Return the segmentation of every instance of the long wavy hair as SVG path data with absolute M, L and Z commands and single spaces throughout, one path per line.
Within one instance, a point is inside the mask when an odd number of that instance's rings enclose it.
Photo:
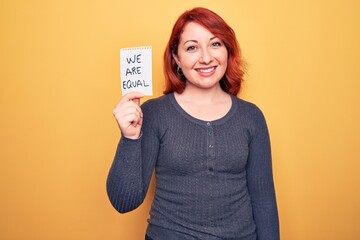
M 173 56 L 173 54 L 177 55 L 179 41 L 184 28 L 190 21 L 198 24 L 205 28 L 224 42 L 228 52 L 228 63 L 226 71 L 223 77 L 220 81 L 220 85 L 223 90 L 229 94 L 236 95 L 240 92 L 245 72 L 244 61 L 242 60 L 240 47 L 233 30 L 219 15 L 208 9 L 199 7 L 186 11 L 178 18 L 173 27 L 172 32 L 164 53 L 164 62 L 165 88 L 164 93 L 167 94 L 173 92 L 181 93 L 184 91 L 186 84 L 186 79 L 178 74 L 177 73 L 177 65 Z

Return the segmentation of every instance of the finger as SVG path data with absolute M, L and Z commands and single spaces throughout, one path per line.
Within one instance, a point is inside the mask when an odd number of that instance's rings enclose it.
M 113 109 L 113 113 L 114 115 L 119 112 L 124 112 L 125 114 L 131 112 L 135 111 L 139 112 L 143 112 L 142 111 L 139 105 L 135 104 L 133 101 L 129 101 L 118 105 Z
M 143 116 L 141 112 L 139 123 L 138 121 L 138 125 L 140 125 L 141 127 L 143 120 Z
M 134 100 L 137 101 L 137 104 L 141 103 L 140 102 L 140 98 L 144 97 L 144 94 L 139 92 L 133 91 L 135 92 L 130 92 L 124 95 L 120 101 L 119 103 L 121 103 L 136 99 L 137 99 L 139 100 Z
M 139 114 L 137 113 L 131 113 L 129 114 L 128 114 L 124 116 L 123 115 L 122 121 L 124 121 L 125 125 L 125 126 L 129 126 L 131 125 L 135 127 L 137 126 L 140 121 L 141 123 L 141 118 Z
M 139 111 L 141 111 L 141 109 L 139 105 L 133 101 L 128 101 L 123 103 L 119 105 L 118 104 L 119 109 L 125 110 L 129 108 L 129 109 L 133 109 L 134 108 L 138 110 Z
M 137 105 L 140 106 L 140 98 L 135 98 L 131 100 Z
M 136 118 L 140 118 L 142 117 L 142 113 L 136 110 L 137 109 L 132 109 L 134 110 L 122 111 L 114 112 L 114 115 L 118 122 L 121 123 L 131 122 L 135 119 L 129 119 L 129 116 L 135 116 Z
M 132 125 L 135 127 L 143 125 L 142 124 L 143 118 L 141 113 L 136 113 L 135 115 L 137 116 L 135 117 L 133 123 L 132 121 Z

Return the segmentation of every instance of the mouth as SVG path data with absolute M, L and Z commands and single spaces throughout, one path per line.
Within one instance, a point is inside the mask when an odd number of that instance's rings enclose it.
M 215 71 L 216 67 L 217 66 L 212 66 L 214 67 L 202 68 L 196 68 L 195 70 L 201 74 L 210 74 Z

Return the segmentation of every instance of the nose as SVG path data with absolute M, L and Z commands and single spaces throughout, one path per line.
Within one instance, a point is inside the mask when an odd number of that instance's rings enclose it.
M 213 58 L 210 51 L 208 49 L 204 49 L 203 51 L 202 49 L 202 55 L 200 57 L 199 62 L 203 64 L 207 64 L 206 65 L 211 63 L 213 59 Z

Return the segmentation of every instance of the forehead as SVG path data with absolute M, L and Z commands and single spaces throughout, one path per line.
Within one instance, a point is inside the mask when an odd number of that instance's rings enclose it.
M 197 23 L 193 22 L 190 22 L 186 24 L 180 36 L 180 41 L 194 40 L 198 40 L 203 38 L 205 39 L 209 39 L 215 36 L 209 31 L 209 30 Z

